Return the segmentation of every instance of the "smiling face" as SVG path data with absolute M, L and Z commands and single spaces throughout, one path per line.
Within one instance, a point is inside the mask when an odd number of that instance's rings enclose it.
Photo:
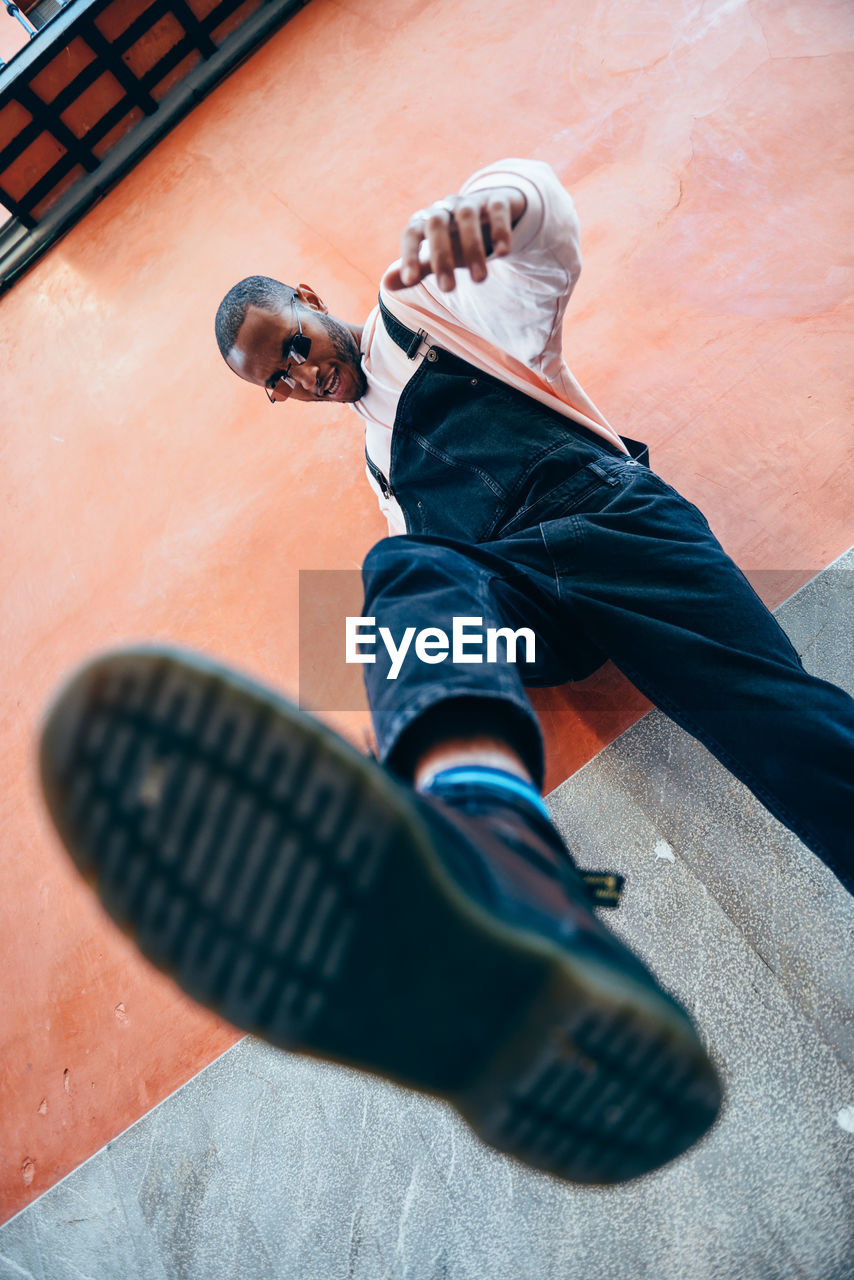
M 272 313 L 255 306 L 248 307 L 234 346 L 225 359 L 229 367 L 243 379 L 257 386 L 270 388 L 276 400 L 352 402 L 361 398 L 368 386 L 361 366 L 359 344 L 360 330 L 344 324 L 328 314 L 326 307 L 312 290 L 301 284 L 295 303 L 278 312 Z M 303 363 L 289 362 L 289 346 L 301 328 L 312 345 Z M 295 385 L 291 387 L 279 378 L 286 372 Z

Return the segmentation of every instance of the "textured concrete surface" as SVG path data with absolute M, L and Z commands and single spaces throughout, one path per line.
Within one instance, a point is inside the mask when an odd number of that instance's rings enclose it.
M 60 1280 L 218 1280 L 236 1276 L 284 1280 L 625 1280 L 843 1280 L 854 1275 L 854 1043 L 854 903 L 828 871 L 692 741 L 654 711 L 551 795 L 551 809 L 583 864 L 613 866 L 629 877 L 624 905 L 609 920 L 693 1013 L 728 1084 L 725 1110 L 710 1136 L 674 1165 L 618 1190 L 573 1189 L 527 1170 L 484 1148 L 449 1108 L 356 1073 L 283 1054 L 247 1037 L 0 1230 L 0 1276 Z M 851 682 L 853 554 L 848 554 L 783 606 L 780 617 L 815 671 Z

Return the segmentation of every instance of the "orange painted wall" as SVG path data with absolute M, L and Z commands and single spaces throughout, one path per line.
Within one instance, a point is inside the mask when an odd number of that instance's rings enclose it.
M 29 41 L 28 33 L 19 22 L 5 11 L 0 14 L 0 57 L 3 61 L 8 63 Z
M 480 163 L 513 153 L 548 159 L 575 197 L 584 230 L 585 268 L 566 327 L 566 353 L 578 377 L 615 425 L 650 442 L 658 469 L 705 509 L 725 545 L 747 569 L 764 570 L 772 604 L 851 543 L 850 329 L 852 268 L 845 196 L 850 190 L 850 141 L 841 123 L 850 108 L 854 39 L 850 6 L 829 0 L 630 4 L 623 0 L 494 5 L 486 1 L 316 0 L 223 85 L 0 302 L 4 363 L 2 461 L 2 634 L 0 938 L 2 1211 L 9 1217 L 229 1046 L 235 1033 L 189 1005 L 115 934 L 67 866 L 38 804 L 33 740 L 44 699 L 69 667 L 95 649 L 130 638 L 165 637 L 214 653 L 296 693 L 298 568 L 354 568 L 384 529 L 363 479 L 359 423 L 343 408 L 274 408 L 223 368 L 212 337 L 213 312 L 227 286 L 252 271 L 311 282 L 343 318 L 362 319 L 409 212 L 451 189 Z M 643 701 L 607 668 L 579 689 L 536 695 L 549 746 L 552 787 L 641 713 Z M 338 721 L 357 734 L 365 718 L 354 713 Z

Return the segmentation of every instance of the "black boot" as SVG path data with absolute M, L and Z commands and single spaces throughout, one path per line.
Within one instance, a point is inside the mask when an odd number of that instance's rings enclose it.
M 275 1045 L 353 1065 L 450 1101 L 486 1142 L 534 1167 L 578 1182 L 611 1184 L 654 1169 L 688 1148 L 713 1123 L 721 1098 L 717 1077 L 686 1014 L 592 912 L 586 889 L 551 824 L 511 805 L 476 797 L 463 805 L 413 793 L 318 722 L 254 683 L 195 655 L 154 647 L 102 656 L 71 678 L 49 712 L 41 747 L 42 780 L 51 815 L 78 868 L 94 883 L 108 911 L 146 955 L 199 1001 Z

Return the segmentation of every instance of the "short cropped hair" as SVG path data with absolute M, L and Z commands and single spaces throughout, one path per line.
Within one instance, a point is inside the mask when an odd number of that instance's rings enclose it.
M 242 279 L 230 289 L 221 302 L 216 314 L 215 331 L 220 352 L 225 360 L 234 347 L 248 308 L 254 307 L 272 314 L 279 314 L 296 300 L 297 292 L 294 288 L 269 277 L 257 275 Z

